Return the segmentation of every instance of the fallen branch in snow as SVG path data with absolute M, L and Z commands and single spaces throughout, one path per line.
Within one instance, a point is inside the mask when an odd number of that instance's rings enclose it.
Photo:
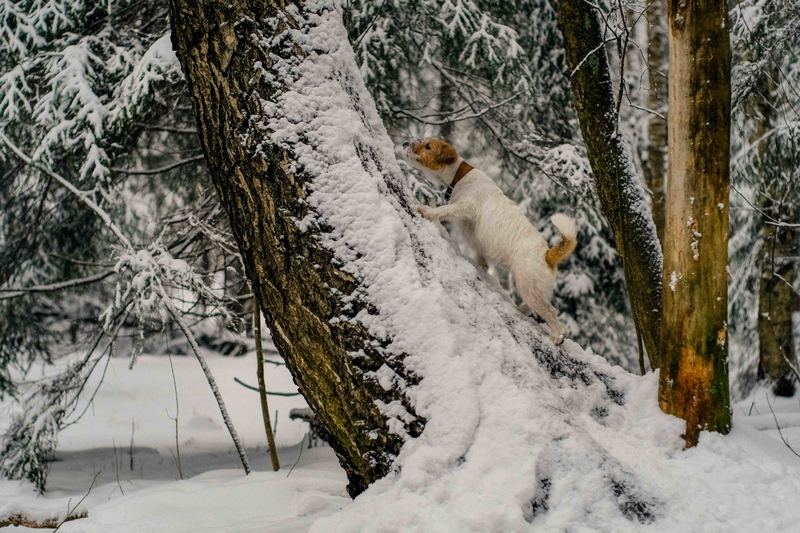
M 60 521 L 53 519 L 40 520 L 28 518 L 21 514 L 16 514 L 0 519 L 0 528 L 9 527 L 24 527 L 34 529 L 51 529 L 59 527 L 59 524 L 88 517 L 88 512 L 83 512 L 69 515 Z

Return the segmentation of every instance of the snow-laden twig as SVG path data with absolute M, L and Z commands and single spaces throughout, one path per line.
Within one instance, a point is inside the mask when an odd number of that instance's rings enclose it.
M 99 273 L 81 278 L 73 279 L 50 284 L 27 287 L 18 287 L 0 288 L 0 300 L 15 298 L 24 295 L 34 293 L 58 291 L 98 282 L 103 280 L 114 274 L 115 270 L 107 270 Z
M 87 193 L 80 190 L 66 179 L 48 168 L 33 160 L 12 143 L 4 133 L 0 130 L 0 140 L 20 159 L 28 165 L 33 167 L 49 176 L 77 197 L 83 203 L 99 216 L 99 217 L 127 250 L 133 250 L 133 246 L 121 230 L 111 219 L 108 213 L 98 205 L 95 201 L 91 199 Z

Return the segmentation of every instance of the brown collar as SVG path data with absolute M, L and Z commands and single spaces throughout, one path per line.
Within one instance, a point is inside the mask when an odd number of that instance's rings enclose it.
M 462 178 L 468 174 L 474 168 L 470 164 L 463 160 L 457 169 L 457 170 L 451 182 L 446 191 L 445 196 L 445 203 L 448 203 L 451 197 L 454 188 Z

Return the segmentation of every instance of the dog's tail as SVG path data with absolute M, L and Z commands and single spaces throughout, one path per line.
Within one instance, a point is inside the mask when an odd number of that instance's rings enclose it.
M 556 213 L 551 217 L 551 221 L 561 234 L 562 238 L 558 244 L 548 249 L 545 255 L 545 259 L 547 263 L 551 268 L 555 269 L 558 264 L 569 257 L 575 249 L 577 242 L 576 238 L 577 232 L 575 221 L 571 218 L 561 213 Z

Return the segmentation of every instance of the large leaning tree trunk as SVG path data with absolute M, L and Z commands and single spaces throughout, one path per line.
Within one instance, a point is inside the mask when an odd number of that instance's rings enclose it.
M 353 496 L 387 473 L 402 443 L 400 431 L 390 432 L 375 402 L 403 405 L 407 411 L 403 430 L 417 436 L 422 423 L 412 412 L 403 391 L 395 385 L 385 390 L 366 376 L 386 363 L 404 382 L 415 382 L 402 364 L 402 357 L 385 353 L 386 342 L 349 318 L 374 311 L 359 293 L 357 280 L 343 269 L 340 261 L 314 237 L 313 228 L 306 231 L 298 221 L 306 220 L 312 210 L 306 199 L 311 172 L 297 165 L 297 154 L 270 141 L 264 118 L 272 95 L 280 93 L 283 80 L 268 70 L 277 58 L 300 61 L 306 52 L 287 41 L 292 17 L 281 17 L 282 2 L 210 1 L 172 0 L 172 40 L 189 86 L 199 132 L 209 169 L 222 203 L 227 212 L 250 281 L 276 344 L 303 395 L 330 434 L 330 441 L 349 477 L 349 491 Z M 273 36 L 283 33 L 287 42 Z M 355 358 L 350 355 L 357 352 L 364 356 Z
M 441 228 L 416 216 L 411 181 L 395 160 L 394 149 L 359 72 L 344 26 L 332 3 L 311 0 L 291 5 L 264 0 L 171 0 L 173 42 L 187 78 L 199 132 L 210 172 L 274 341 L 302 394 L 319 418 L 348 476 L 352 496 L 383 475 L 389 477 L 343 511 L 345 530 L 436 529 L 435 523 L 490 523 L 502 530 L 518 530 L 549 509 L 565 508 L 540 519 L 588 524 L 619 510 L 611 520 L 623 530 L 632 521 L 652 521 L 654 499 L 638 490 L 636 476 L 609 450 L 590 435 L 607 420 L 623 420 L 627 412 L 622 387 L 633 387 L 628 374 L 568 341 L 556 349 L 534 321 L 517 310 L 512 301 L 482 280 L 475 268 L 442 238 Z M 584 489 L 598 505 L 573 510 L 573 501 L 549 497 Z M 393 514 L 369 511 L 394 505 L 401 495 L 416 502 Z M 465 487 L 462 477 L 486 479 L 488 483 Z
M 727 283 L 730 125 L 731 93 L 730 79 L 731 57 L 726 0 L 698 0 L 691 2 L 670 2 L 668 9 L 669 55 L 669 144 L 664 281 L 664 317 L 663 354 L 665 361 L 660 373 L 659 402 L 662 410 L 686 420 L 685 442 L 688 448 L 696 444 L 701 429 L 728 433 L 731 422 L 729 407 L 727 309 Z
M 648 208 L 644 192 L 633 167 L 631 158 L 617 129 L 617 104 L 605 51 L 603 32 L 593 3 L 579 0 L 558 0 L 558 21 L 563 36 L 568 68 L 572 70 L 571 83 L 575 105 L 602 209 L 613 231 L 617 249 L 622 258 L 634 319 L 645 346 L 651 367 L 659 368 L 659 345 L 661 321 L 661 308 L 662 254 L 652 217 Z

